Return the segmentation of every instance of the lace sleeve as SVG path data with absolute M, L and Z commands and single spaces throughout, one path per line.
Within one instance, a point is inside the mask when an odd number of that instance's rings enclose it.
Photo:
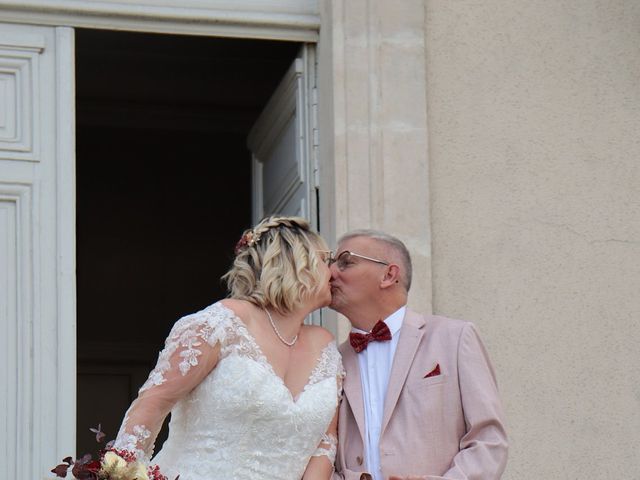
M 329 433 L 323 434 L 320 444 L 313 455 L 314 457 L 325 456 L 327 457 L 332 465 L 335 461 L 338 440 L 336 436 Z
M 175 324 L 166 340 L 164 349 L 160 352 L 157 363 L 146 381 L 140 389 L 137 397 L 128 410 L 114 444 L 115 448 L 127 450 L 135 453 L 138 460 L 148 462 L 153 453 L 155 439 L 165 418 L 177 401 L 198 385 L 213 369 L 218 359 L 219 343 L 224 330 L 220 325 L 220 312 L 214 306 L 197 313 L 184 317 Z
M 345 375 L 341 360 L 341 356 L 333 343 L 324 350 L 320 363 L 318 377 L 329 375 L 335 376 L 337 388 L 337 406 L 335 416 L 328 429 L 323 435 L 317 448 L 313 455 L 315 457 L 326 456 L 331 464 L 333 465 L 335 461 L 338 440 L 337 437 L 337 412 L 342 396 L 342 386 Z M 312 377 L 312 381 L 317 380 Z

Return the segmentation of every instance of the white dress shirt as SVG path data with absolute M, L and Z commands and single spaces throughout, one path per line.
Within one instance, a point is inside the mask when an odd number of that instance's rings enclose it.
M 403 306 L 384 320 L 391 332 L 393 338 L 389 341 L 377 342 L 370 342 L 367 348 L 358 354 L 358 358 L 364 404 L 365 424 L 365 460 L 368 472 L 373 476 L 374 480 L 383 480 L 380 464 L 380 458 L 379 441 L 383 418 L 384 404 L 390 372 L 398 342 L 399 334 L 407 306 Z M 360 333 L 368 333 L 355 328 L 351 330 Z

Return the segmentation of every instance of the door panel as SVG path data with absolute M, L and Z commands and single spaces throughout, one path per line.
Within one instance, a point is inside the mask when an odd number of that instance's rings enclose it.
M 40 478 L 64 455 L 72 454 L 75 425 L 75 344 L 74 241 L 75 235 L 73 201 L 73 33 L 71 29 L 22 25 L 0 24 L 0 349 L 3 353 L 0 371 L 0 462 L 0 478 Z
M 253 219 L 255 223 L 265 216 L 273 213 L 304 216 L 316 227 L 315 187 L 313 172 L 312 146 L 314 120 L 311 116 L 312 91 L 315 86 L 315 65 L 312 47 L 305 45 L 281 81 L 249 134 L 248 145 L 252 153 L 254 181 L 253 196 Z
M 295 117 L 293 114 L 272 146 L 272 151 L 263 159 L 263 202 L 264 210 L 267 214 L 275 212 L 285 213 L 283 208 L 290 196 L 303 189 L 304 179 L 302 173 L 304 166 L 304 160 L 297 155 L 296 148 L 296 132 Z

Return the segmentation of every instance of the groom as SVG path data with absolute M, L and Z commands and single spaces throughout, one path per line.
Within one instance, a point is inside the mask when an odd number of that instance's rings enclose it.
M 340 346 L 346 375 L 343 398 L 339 415 L 339 442 L 334 479 L 356 480 L 419 479 L 493 480 L 501 477 L 507 458 L 507 442 L 502 411 L 493 370 L 485 349 L 473 325 L 467 322 L 413 312 L 406 307 L 411 278 L 411 259 L 402 241 L 382 232 L 361 230 L 349 233 L 341 238 L 331 268 L 332 308 L 346 316 L 353 326 L 349 340 Z

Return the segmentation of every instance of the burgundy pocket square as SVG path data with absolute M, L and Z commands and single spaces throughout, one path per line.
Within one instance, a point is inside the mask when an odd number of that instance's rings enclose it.
M 439 364 L 435 364 L 437 365 L 429 372 L 424 376 L 424 378 L 428 378 L 438 376 L 442 373 L 441 372 Z

